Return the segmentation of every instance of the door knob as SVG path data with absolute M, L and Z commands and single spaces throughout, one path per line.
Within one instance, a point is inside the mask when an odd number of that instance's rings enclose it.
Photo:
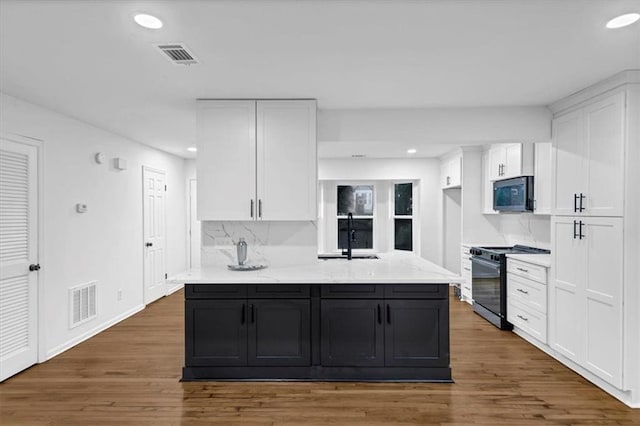
M 146 245 L 146 247 L 150 247 L 154 245 L 152 244 L 154 243 L 148 242 L 144 245 Z
M 39 271 L 41 268 L 39 264 L 33 264 L 29 265 L 29 271 Z

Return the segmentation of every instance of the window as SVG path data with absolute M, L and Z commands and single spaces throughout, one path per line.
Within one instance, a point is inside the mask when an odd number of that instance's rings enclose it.
M 413 211 L 413 187 L 412 183 L 402 183 L 394 185 L 394 248 L 398 250 L 413 251 L 413 221 L 412 217 Z
M 373 249 L 373 243 L 374 185 L 359 185 L 355 186 L 347 185 L 337 185 L 337 211 L 338 249 L 346 249 L 348 244 L 347 216 L 350 212 L 353 216 L 353 230 L 355 230 L 355 241 L 352 242 L 352 249 Z

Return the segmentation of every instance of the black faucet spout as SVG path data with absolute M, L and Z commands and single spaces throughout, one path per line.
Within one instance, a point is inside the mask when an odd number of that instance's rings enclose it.
M 355 230 L 353 227 L 353 214 L 348 212 L 347 221 L 347 249 L 346 253 L 343 250 L 343 254 L 347 255 L 347 260 L 352 260 L 352 242 L 356 241 L 355 235 Z

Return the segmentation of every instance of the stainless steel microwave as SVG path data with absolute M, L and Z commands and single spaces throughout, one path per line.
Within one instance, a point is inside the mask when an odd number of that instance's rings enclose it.
M 533 176 L 523 176 L 519 177 L 495 181 L 493 184 L 493 209 L 497 211 L 512 212 L 529 212 L 534 210 L 534 180 Z

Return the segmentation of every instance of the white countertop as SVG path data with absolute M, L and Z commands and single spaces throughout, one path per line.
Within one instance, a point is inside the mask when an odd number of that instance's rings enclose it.
M 463 281 L 462 277 L 451 272 L 437 265 L 411 253 L 393 252 L 378 254 L 379 259 L 356 259 L 349 261 L 344 259 L 318 260 L 313 263 L 303 265 L 283 267 L 271 267 L 254 271 L 232 271 L 226 267 L 218 267 L 210 266 L 194 269 L 168 278 L 170 282 L 178 284 L 237 284 L 241 283 L 264 284 L 280 283 L 285 284 L 378 283 L 382 284 L 389 283 L 406 284 L 459 283 Z
M 521 261 L 549 268 L 551 267 L 551 254 L 506 254 L 506 258 L 512 258 Z

